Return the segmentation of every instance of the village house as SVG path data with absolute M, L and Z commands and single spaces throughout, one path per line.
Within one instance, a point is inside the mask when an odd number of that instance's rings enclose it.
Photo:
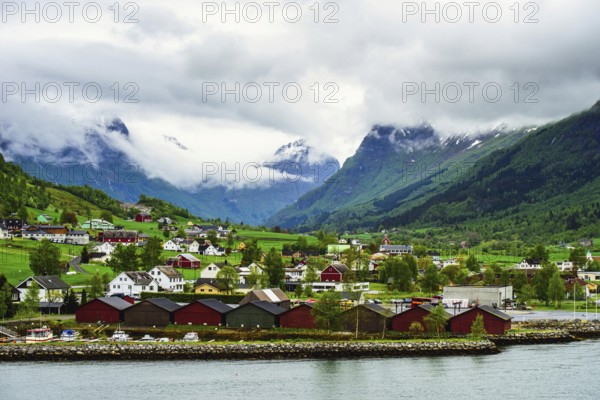
M 4 223 L 0 223 L 0 239 L 9 239 L 10 237 L 9 231 L 8 228 Z
M 559 261 L 561 262 L 556 262 L 556 266 L 558 267 L 559 271 L 564 272 L 571 272 L 573 269 L 573 263 L 570 261 Z
M 140 298 L 141 292 L 158 292 L 159 286 L 158 282 L 147 272 L 137 271 L 131 271 L 127 272 L 123 272 L 118 275 L 108 285 L 109 289 L 107 295 L 109 296 L 119 294 L 123 294 L 128 295 L 134 298 Z
M 286 294 L 282 290 L 278 288 L 273 288 L 271 289 L 258 289 L 250 291 L 240 302 L 240 306 L 251 302 L 258 301 L 263 301 L 272 303 L 286 310 L 290 308 L 290 300 Z
M 578 271 L 577 274 L 578 278 L 579 278 L 586 281 L 600 281 L 600 272 L 592 271 Z
M 90 240 L 90 237 L 87 231 L 79 230 L 70 230 L 67 234 L 65 238 L 65 244 L 81 245 L 85 245 L 89 244 Z
M 357 329 L 357 321 L 358 323 L 358 332 L 382 332 L 387 329 L 388 322 L 395 314 L 390 310 L 378 304 L 360 304 L 342 313 L 342 323 L 346 330 L 352 332 Z
M 168 217 L 162 217 L 158 219 L 157 222 L 164 224 L 172 224 L 172 219 Z
M 136 244 L 139 240 L 139 235 L 137 231 L 131 230 L 108 230 L 110 231 L 100 232 L 100 238 L 103 243 L 120 244 L 125 245 Z
M 180 308 L 174 312 L 174 323 L 181 325 L 186 324 L 216 326 L 226 325 L 225 314 L 233 309 L 233 308 L 218 300 L 212 299 L 207 299 L 203 300 L 198 300 Z
M 141 222 L 143 223 L 152 222 L 152 217 L 149 213 L 141 212 L 137 214 L 136 214 L 134 219 L 135 219 L 136 222 Z
M 516 270 L 517 269 L 533 269 L 537 270 L 542 269 L 542 264 L 540 260 L 539 259 L 531 258 L 524 258 L 520 263 L 515 265 Z
M 93 250 L 89 255 L 91 259 L 96 259 L 105 262 L 109 260 L 111 255 L 114 251 L 116 247 L 108 243 L 103 243 L 100 245 L 95 246 L 92 250 Z
M 31 276 L 16 286 L 17 290 L 21 293 L 20 298 L 20 302 L 24 299 L 33 281 L 37 282 L 39 289 L 39 299 L 41 303 L 62 303 L 65 294 L 71 287 L 57 276 Z
M 412 254 L 414 248 L 410 245 L 388 245 L 384 244 L 379 247 L 379 252 L 386 254 L 393 255 L 397 255 Z
M 69 232 L 68 228 L 64 226 L 38 225 L 31 225 L 24 228 L 22 232 L 22 237 L 25 239 L 37 240 L 41 240 L 46 239 L 56 243 L 64 243 L 66 238 L 67 233 Z
M 198 252 L 206 256 L 221 256 L 225 254 L 225 250 L 224 248 L 217 245 L 216 247 L 211 244 L 206 244 L 199 246 Z
M 166 298 L 153 298 L 142 301 L 124 310 L 124 322 L 129 326 L 146 326 L 150 327 L 155 326 L 165 326 L 174 321 L 174 312 L 182 306 Z
M 53 220 L 53 218 L 47 214 L 41 214 L 37 216 L 36 221 L 43 224 L 47 224 L 52 222 Z
M 184 290 L 184 286 L 185 282 L 182 274 L 174 268 L 170 266 L 156 266 L 148 272 L 154 279 L 158 283 L 159 287 L 159 291 L 163 291 L 177 293 L 182 293 Z
M 129 308 L 132 304 L 118 297 L 100 297 L 80 306 L 76 311 L 76 321 L 79 323 L 96 323 L 101 320 L 104 323 L 117 323 L 123 321 L 123 313 L 125 309 Z
M 103 230 L 111 230 L 115 229 L 115 228 L 114 224 L 102 219 L 91 219 L 93 220 L 88 220 L 81 224 L 82 229 Z
M 235 328 L 249 328 L 270 329 L 279 326 L 279 316 L 286 310 L 269 301 L 253 301 L 244 304 L 240 303 L 240 306 L 226 313 L 225 317 L 227 326 Z
M 16 231 L 21 231 L 22 228 L 24 224 L 27 224 L 27 222 L 17 218 L 8 218 L 6 219 L 0 219 L 0 224 L 1 224 L 5 225 L 9 232 L 9 233 L 13 233 Z
M 199 259 L 192 255 L 188 253 L 182 253 L 171 259 L 167 263 L 167 264 L 177 268 L 192 269 L 196 269 L 200 268 L 201 263 Z
M 450 331 L 454 334 L 466 335 L 470 333 L 473 323 L 478 315 L 482 316 L 486 333 L 494 335 L 502 335 L 511 329 L 511 321 L 513 317 L 506 314 L 492 307 L 485 305 L 481 305 L 477 307 L 471 308 L 464 312 L 456 315 L 449 319 L 449 323 Z
M 172 240 L 169 240 L 163 244 L 163 250 L 168 251 L 181 251 L 181 249 L 180 245 L 176 243 Z
M 200 278 L 195 281 L 194 286 L 194 293 L 198 294 L 219 295 L 224 295 L 228 294 L 226 285 L 214 278 Z
M 321 272 L 320 279 L 321 282 L 343 282 L 343 275 L 349 271 L 349 269 L 346 265 L 339 263 L 332 263 L 326 268 Z
M 209 279 L 216 279 L 218 273 L 224 266 L 228 265 L 226 261 L 225 263 L 212 263 L 208 265 L 200 271 L 200 278 Z
M 421 304 L 395 315 L 391 319 L 391 329 L 395 331 L 404 332 L 408 332 L 413 323 L 419 323 L 423 329 L 426 329 L 426 325 L 424 321 L 425 317 L 427 317 L 436 306 L 431 304 Z M 446 312 L 448 318 L 452 317 L 452 314 Z

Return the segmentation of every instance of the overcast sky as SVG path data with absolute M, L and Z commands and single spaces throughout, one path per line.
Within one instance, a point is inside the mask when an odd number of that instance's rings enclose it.
M 268 159 L 279 146 L 302 137 L 319 151 L 343 160 L 352 155 L 373 124 L 409 126 L 426 120 L 444 134 L 479 131 L 503 123 L 514 126 L 542 124 L 590 107 L 600 98 L 600 3 L 596 0 L 497 2 L 481 1 L 471 7 L 462 2 L 438 2 L 438 13 L 425 14 L 419 2 L 353 0 L 280 2 L 226 2 L 233 13 L 225 14 L 220 2 L 168 1 L 120 2 L 118 16 L 112 1 L 81 2 L 72 11 L 60 1 L 60 8 L 38 4 L 39 15 L 27 14 L 20 3 L 3 2 L 0 36 L 2 99 L 0 122 L 3 136 L 25 145 L 34 137 L 52 149 L 82 140 L 85 129 L 118 115 L 130 129 L 132 145 L 123 148 L 149 172 L 175 182 L 192 177 L 181 173 L 182 169 L 192 170 L 202 162 L 260 162 Z M 21 83 L 34 90 L 36 81 L 43 87 L 39 104 L 32 93 L 23 95 Z M 185 151 L 163 140 L 164 135 L 175 137 L 190 150 Z M 88 99 L 100 98 L 93 103 L 84 99 L 82 89 L 88 83 Z M 68 82 L 78 83 L 70 100 Z M 428 10 L 435 10 L 436 1 L 426 1 Z M 62 87 L 59 99 L 51 82 Z M 102 96 L 95 96 L 95 87 L 102 88 Z M 28 8 L 34 11 L 36 2 L 28 1 Z M 223 84 L 229 91 L 222 100 Z

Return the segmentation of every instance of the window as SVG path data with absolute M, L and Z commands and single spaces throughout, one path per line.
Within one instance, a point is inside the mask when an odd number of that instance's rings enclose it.
M 142 290 L 146 290 L 146 286 L 142 286 Z

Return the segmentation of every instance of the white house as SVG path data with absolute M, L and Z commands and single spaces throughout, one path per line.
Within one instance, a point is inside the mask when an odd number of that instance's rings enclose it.
M 158 292 L 159 284 L 149 273 L 138 271 L 132 271 L 128 272 L 122 272 L 109 283 L 109 289 L 106 296 L 110 296 L 116 294 L 124 294 L 135 298 L 139 298 L 142 292 Z
M 348 243 L 346 239 L 342 238 L 338 240 L 338 244 L 346 244 Z
M 174 268 L 169 266 L 156 266 L 149 271 L 149 273 L 159 285 L 161 290 L 171 292 L 183 292 L 185 282 L 182 274 Z
M 94 251 L 99 253 L 103 253 L 107 255 L 111 255 L 114 251 L 116 247 L 117 246 L 113 246 L 110 242 L 106 242 L 102 244 L 95 247 L 94 246 Z
M 65 242 L 64 243 L 68 244 L 81 245 L 85 245 L 89 244 L 90 240 L 90 237 L 87 231 L 82 231 L 72 230 L 67 233 L 67 234 L 65 238 Z
M 573 263 L 570 261 L 559 261 L 561 262 L 557 262 L 556 265 L 558 267 L 559 271 L 564 272 L 569 271 L 569 272 L 573 270 Z
M 216 279 L 217 275 L 217 273 L 227 264 L 221 263 L 217 264 L 213 263 L 211 263 L 203 269 L 200 273 L 200 278 L 209 279 Z
M 114 224 L 102 219 L 94 219 L 86 221 L 80 225 L 83 229 L 104 230 L 112 230 L 115 228 Z
M 190 253 L 198 253 L 199 251 L 200 246 L 198 242 L 194 240 L 194 241 L 187 246 L 187 251 Z
M 55 303 L 53 302 L 62 303 L 65 292 L 71 287 L 63 281 L 57 276 L 31 276 L 19 284 L 16 288 L 21 294 L 20 299 L 24 299 L 29 288 L 34 280 L 39 284 L 39 298 L 40 302 Z
M 181 249 L 180 245 L 176 243 L 171 240 L 169 240 L 163 245 L 163 249 L 167 251 L 181 251 Z
M 410 245 L 388 245 L 384 244 L 380 246 L 379 252 L 389 254 L 412 254 L 414 248 Z
M 158 219 L 157 222 L 165 224 L 172 224 L 172 219 L 168 217 L 162 217 Z
M 219 246 L 216 247 L 211 244 L 211 245 L 200 246 L 199 250 L 202 254 L 206 256 L 210 255 L 215 256 L 223 256 L 225 249 Z
M 525 258 L 520 263 L 515 266 L 518 269 L 542 269 L 541 261 L 537 259 Z

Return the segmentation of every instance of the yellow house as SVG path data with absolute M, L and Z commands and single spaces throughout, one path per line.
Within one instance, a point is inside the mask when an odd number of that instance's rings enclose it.
M 588 287 L 590 293 L 598 293 L 598 285 L 594 283 L 588 283 L 587 285 L 587 289 Z
M 194 293 L 199 294 L 224 295 L 228 294 L 223 286 L 218 282 L 211 279 L 205 279 L 201 278 L 196 281 L 194 289 Z

